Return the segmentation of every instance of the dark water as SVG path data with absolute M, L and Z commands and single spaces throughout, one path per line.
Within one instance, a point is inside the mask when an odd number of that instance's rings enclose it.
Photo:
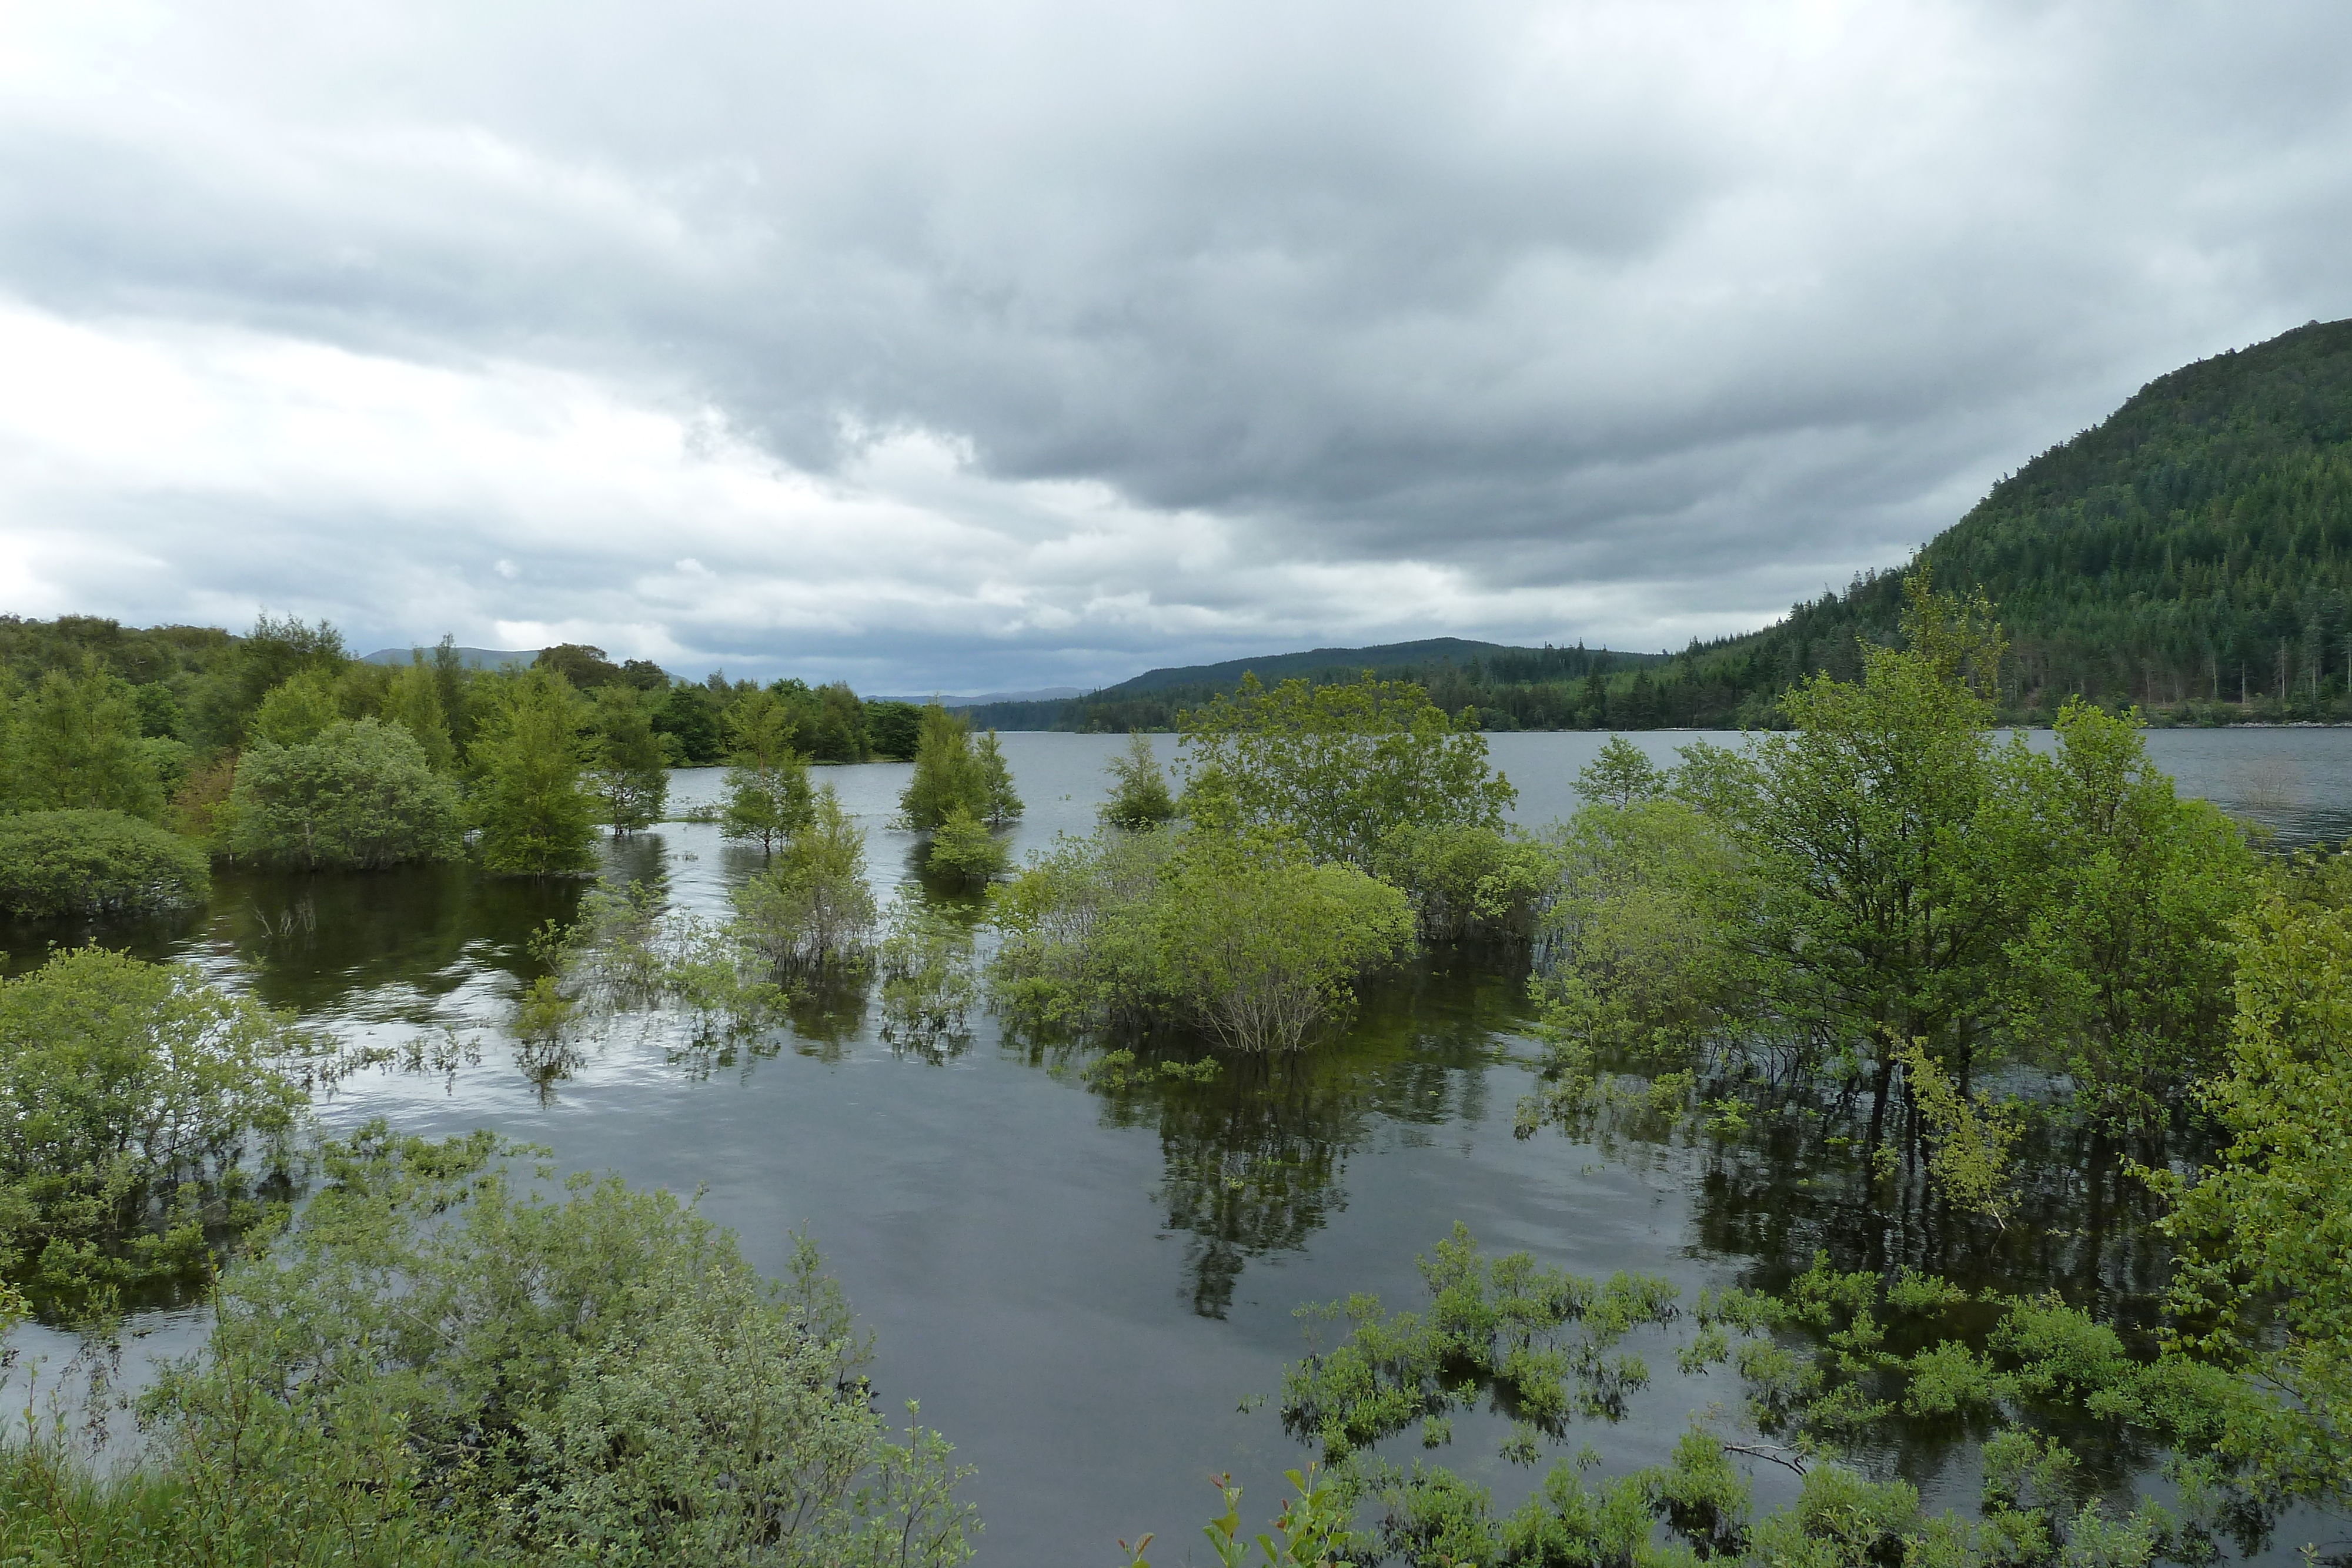
M 975 1465 L 983 1564 L 1108 1563 L 1115 1537 L 1155 1530 L 1177 1563 L 1213 1500 L 1204 1478 L 1229 1469 L 1249 1488 L 1248 1514 L 1274 1507 L 1280 1470 L 1305 1458 L 1271 1406 L 1245 1408 L 1304 1348 L 1294 1306 L 1363 1290 L 1418 1307 L 1413 1257 L 1461 1219 L 1492 1249 L 1523 1249 L 1584 1274 L 1643 1269 L 1696 1289 L 1776 1270 L 1851 1224 L 1823 1171 L 1789 1150 L 1514 1137 L 1514 1106 L 1529 1086 L 1519 978 L 1442 960 L 1373 990 L 1349 1035 L 1286 1061 L 1231 1063 L 1215 1082 L 1097 1088 L 1070 1058 L 1003 1042 L 987 1016 L 939 1054 L 893 1050 L 855 998 L 755 1049 L 716 1058 L 682 1051 L 659 1019 L 624 1020 L 586 1048 L 572 1075 L 542 1089 L 519 1070 L 505 1026 L 537 926 L 570 915 L 577 887 L 486 880 L 457 866 L 341 878 L 225 875 L 207 911 L 173 925 L 100 933 L 152 956 L 175 956 L 355 1042 L 451 1037 L 479 1058 L 450 1073 L 379 1072 L 346 1082 L 320 1110 L 335 1129 L 379 1113 L 433 1134 L 485 1124 L 551 1147 L 562 1164 L 693 1192 L 767 1270 L 781 1270 L 796 1228 L 814 1236 L 878 1341 L 882 1397 L 913 1398 Z M 2151 734 L 2151 750 L 2183 783 L 2293 839 L 2352 832 L 2352 730 Z M 1114 738 L 1021 733 L 1003 743 L 1030 810 L 1014 835 L 1021 852 L 1090 826 Z M 662 884 L 676 907 L 714 915 L 758 861 L 704 825 L 673 824 L 608 848 L 606 875 Z M 1612 1473 L 1664 1458 L 1691 1410 L 1739 1394 L 1727 1375 L 1685 1379 L 1653 1353 L 1656 1381 L 1617 1425 L 1571 1427 L 1567 1452 L 1590 1438 Z M 1539 824 L 1573 810 L 1572 779 L 1602 737 L 1496 736 L 1494 759 L 1521 789 L 1520 820 Z M 866 828 L 877 889 L 915 898 L 913 837 L 887 826 L 906 765 L 824 770 Z M 1979 1264 L 2062 1281 L 2126 1244 L 2060 1226 L 2019 1226 L 2026 1253 Z M 1495 1457 L 1501 1425 L 1460 1417 L 1444 1461 L 1516 1499 L 1530 1478 Z M 1976 1480 L 1932 1444 L 1895 1456 L 1932 1500 L 1972 1497 Z M 185 1346 L 202 1332 L 193 1312 L 146 1319 L 144 1348 Z M 78 932 L 8 932 L 14 967 Z M 715 797 L 718 774 L 678 774 L 673 808 Z M 2103 1201 L 2099 1191 L 2050 1193 L 2053 1214 Z M 1693 735 L 1635 737 L 1663 760 Z

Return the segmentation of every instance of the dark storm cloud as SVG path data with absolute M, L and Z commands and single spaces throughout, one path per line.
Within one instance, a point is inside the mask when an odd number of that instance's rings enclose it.
M 2352 139 L 2339 70 L 2352 23 L 2337 6 L 874 5 L 64 8 L 17 21 L 0 95 L 0 286 L 33 312 L 129 342 L 177 341 L 203 400 L 268 381 L 210 434 L 256 450 L 250 479 L 212 446 L 208 478 L 16 487 L 16 532 L 60 560 L 53 533 L 99 518 L 224 604 L 292 592 L 387 632 L 437 602 L 524 633 L 588 632 L 681 654 L 765 652 L 924 685 L 944 665 L 994 685 L 1120 674 L 1128 662 L 1436 631 L 1657 645 L 1752 622 L 1948 524 L 1993 479 L 2175 363 L 2347 309 Z M 338 440 L 360 440 L 374 371 L 246 371 L 255 350 L 184 345 L 207 330 L 416 369 L 393 399 L 433 446 L 347 465 L 289 459 L 294 402 L 336 402 Z M 683 442 L 572 496 L 530 436 L 537 396 L 666 413 Z M 284 556 L 202 562 L 167 498 L 190 489 L 265 512 Z M 457 457 L 439 493 L 407 471 L 469 441 L 435 398 L 512 438 Z M 747 502 L 762 462 L 818 486 Z M 365 534 L 347 584 L 317 544 Z M 717 450 L 738 482 L 675 477 Z M 55 435 L 13 434 L 20 476 Z M 29 573 L 47 592 L 82 581 L 60 565 Z

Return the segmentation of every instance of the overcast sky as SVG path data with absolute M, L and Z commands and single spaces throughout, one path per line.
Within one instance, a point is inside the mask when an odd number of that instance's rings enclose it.
M 2352 6 L 2323 4 L 1850 5 L 1034 3 L 394 3 L 142 5 L 0 4 L 0 610 L 247 626 L 257 610 L 332 619 L 358 649 L 439 638 L 504 648 L 582 640 L 684 671 L 793 672 L 886 691 L 1092 684 L 1160 664 L 1443 634 L 1657 649 L 1759 624 L 1864 566 L 1895 564 L 2016 465 L 2177 364 L 2352 309 Z

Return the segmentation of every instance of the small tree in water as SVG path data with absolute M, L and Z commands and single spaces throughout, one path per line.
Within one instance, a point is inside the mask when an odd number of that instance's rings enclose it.
M 1005 815 L 1017 815 L 1022 809 L 1000 755 L 996 756 L 993 779 L 982 751 L 976 750 L 966 721 L 933 702 L 922 710 L 913 774 L 899 801 L 908 826 L 920 832 L 935 830 L 958 810 L 976 820 L 991 820 L 1001 804 L 1010 807 Z M 992 734 L 987 752 L 995 752 Z
M 791 839 L 765 871 L 736 890 L 737 930 L 743 943 L 779 970 L 817 967 L 862 961 L 872 944 L 877 906 L 865 875 L 863 831 L 854 825 L 829 784 L 816 792 L 810 822 Z
M 499 690 L 468 758 L 479 774 L 480 852 L 487 868 L 497 873 L 537 875 L 582 873 L 594 865 L 596 835 L 594 805 L 581 787 L 583 706 L 561 674 L 533 668 L 513 677 Z
M 982 780 L 985 807 L 982 814 L 987 822 L 997 827 L 1023 814 L 1024 804 L 1015 791 L 1010 769 L 1001 751 L 996 732 L 992 728 L 975 739 L 974 760 Z
M 740 699 L 727 716 L 732 744 L 731 763 L 725 779 L 726 798 L 721 819 L 723 837 L 759 841 L 764 852 L 772 853 L 778 843 L 803 829 L 811 821 L 813 802 L 806 762 L 791 746 L 792 718 L 788 706 L 772 693 L 759 690 Z
M 660 736 L 653 727 L 654 708 L 644 692 L 628 685 L 616 683 L 601 685 L 592 694 L 591 709 L 593 727 L 591 787 L 603 804 L 604 819 L 621 833 L 642 830 L 660 820 L 666 806 L 668 785 L 667 758 Z
M 1176 804 L 1150 739 L 1139 731 L 1130 731 L 1126 753 L 1111 761 L 1108 770 L 1115 782 L 1112 793 L 1099 813 L 1108 823 L 1133 831 L 1148 831 L 1176 817 Z

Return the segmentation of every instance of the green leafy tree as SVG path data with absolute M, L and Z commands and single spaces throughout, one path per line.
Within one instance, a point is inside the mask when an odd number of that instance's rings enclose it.
M 306 869 L 338 868 L 374 869 L 414 861 L 454 859 L 463 848 L 463 806 L 453 784 L 432 769 L 424 747 L 402 727 L 365 720 L 336 722 L 310 742 L 282 747 L 262 739 L 239 758 L 231 804 L 230 848 L 235 854 L 268 864 Z
M 71 1299 L 161 1276 L 201 1274 L 212 1260 L 208 1231 L 243 1228 L 263 1217 L 253 1192 L 259 1178 L 290 1162 L 308 1096 L 290 1071 L 307 1049 L 289 1020 L 209 985 L 194 967 L 149 965 L 120 953 L 89 947 L 57 952 L 39 969 L 0 983 L 0 1271 Z
M 1402 823 L 1500 828 L 1516 791 L 1489 768 L 1484 736 L 1456 730 L 1416 685 L 1371 679 L 1316 687 L 1294 678 L 1269 691 L 1249 675 L 1235 694 L 1183 714 L 1181 724 L 1188 757 L 1187 812 L 1197 823 L 1218 830 L 1279 827 L 1296 834 L 1316 859 L 1370 866 L 1385 834 Z
M 2111 716 L 2087 704 L 2070 700 L 2057 717 L 2058 748 L 2048 756 L 2029 751 L 2020 738 L 2006 760 L 2021 814 L 2031 819 L 2028 840 L 2038 888 L 2022 931 L 2008 945 L 2007 985 L 2013 1025 L 2071 1076 L 2083 1113 L 2111 1133 L 2161 1130 L 2190 1085 L 2216 1070 L 2231 1014 L 2231 923 L 2248 908 L 2255 893 L 2255 859 L 2242 831 L 2208 802 L 2178 799 L 2171 779 L 2148 761 L 2136 716 Z
M 793 747 L 792 716 L 786 703 L 771 692 L 754 691 L 739 700 L 728 715 L 727 726 L 733 743 L 732 762 L 725 776 L 725 797 L 721 816 L 723 836 L 759 841 L 766 853 L 810 823 L 813 801 L 806 761 Z
M 155 765 L 155 745 L 142 736 L 138 706 L 128 685 L 90 664 L 73 673 L 49 670 L 26 695 L 10 705 L 5 731 L 10 793 L 17 810 L 112 810 L 152 821 L 162 816 L 165 796 Z
M 986 820 L 991 810 L 991 787 L 966 721 L 935 702 L 922 708 L 913 775 L 900 798 L 901 812 L 908 825 L 918 831 L 930 831 L 958 810 L 975 820 Z M 1009 775 L 1004 787 L 1010 791 Z
M 643 691 L 632 684 L 617 681 L 600 686 L 590 694 L 591 757 L 588 785 L 602 803 L 604 819 L 623 833 L 641 830 L 659 821 L 666 807 L 668 787 L 667 757 L 659 736 L 653 727 L 654 711 Z
M 202 904 L 211 886 L 207 857 L 198 846 L 169 831 L 121 812 L 103 810 L 42 811 L 0 815 L 0 908 L 21 917 L 98 916 L 189 906 Z
M 1475 938 L 1522 941 L 1533 936 L 1540 907 L 1554 890 L 1559 870 L 1549 847 L 1483 826 L 1455 824 L 1429 827 L 1407 823 L 1392 828 L 1383 840 L 1370 869 L 1406 894 L 1412 903 L 1421 940 L 1430 943 L 1458 943 Z
M 987 825 L 957 809 L 934 829 L 925 864 L 932 875 L 966 883 L 984 883 L 1002 874 L 1010 863 L 1010 850 L 991 832 Z
M 1001 750 L 996 731 L 992 728 L 974 738 L 973 756 L 985 797 L 984 821 L 998 827 L 1024 813 L 1024 804 L 1015 790 L 1010 768 Z
M 2238 925 L 2235 1005 L 2224 1071 L 2204 1088 L 2204 1103 L 2229 1138 L 2210 1168 L 2183 1193 L 2167 1172 L 2158 1181 L 2178 1193 L 2178 1207 L 2164 1225 L 2181 1248 L 2171 1299 L 2192 1348 L 2242 1370 L 2284 1398 L 2261 1419 L 2236 1423 L 2223 1448 L 2291 1492 L 2327 1497 L 2352 1473 L 2352 1130 L 2344 1110 L 2352 1101 L 2352 861 L 2340 856 L 2305 887 L 2273 887 Z
M 596 834 L 594 803 L 583 789 L 583 706 L 562 675 L 534 668 L 499 682 L 467 760 L 477 776 L 476 803 L 480 831 L 478 849 L 485 866 L 498 874 L 537 875 L 578 873 L 594 866 Z
M 2004 645 L 1986 605 L 1937 597 L 1915 578 L 1906 649 L 1864 648 L 1861 683 L 1813 678 L 1783 699 L 1792 732 L 1762 737 L 1746 758 L 1718 767 L 1711 795 L 1753 872 L 1735 895 L 1750 901 L 1732 929 L 1756 963 L 1759 1001 L 1780 1019 L 1862 1061 L 1873 1097 L 1867 1143 L 1877 1145 L 1901 1049 L 1920 1041 L 1966 1093 L 1978 1058 L 1993 1040 L 2009 936 L 2016 921 L 2017 826 L 1996 780 L 1989 697 Z
M 898 701 L 878 701 L 865 703 L 865 716 L 871 754 L 879 759 L 906 761 L 914 759 L 919 744 L 923 709 L 917 704 Z
M 1283 840 L 1234 840 L 1198 834 L 1172 862 L 1152 912 L 1160 984 L 1179 1006 L 1226 1046 L 1244 1051 L 1295 1051 L 1318 1025 L 1352 1007 L 1354 980 L 1412 953 L 1413 920 L 1404 894 L 1350 865 L 1312 862 L 1299 847 Z
M 1178 814 L 1175 801 L 1149 737 L 1139 731 L 1129 731 L 1128 749 L 1108 766 L 1115 787 L 1099 811 L 1104 821 L 1131 831 L 1148 831 L 1173 819 Z
M 442 698 L 442 684 L 436 671 L 425 662 L 422 650 L 413 651 L 412 663 L 394 671 L 383 704 L 381 716 L 383 722 L 403 727 L 421 747 L 429 765 L 437 771 L 447 771 L 455 765 L 456 750 Z
M 717 701 L 706 687 L 683 684 L 670 687 L 662 696 L 653 722 L 656 729 L 672 741 L 681 766 L 705 767 L 720 761 L 727 753 Z
M 862 962 L 872 945 L 878 910 L 865 874 L 865 832 L 856 826 L 829 784 L 816 792 L 810 819 L 761 873 L 750 879 L 733 893 L 739 937 L 781 972 Z
M 532 667 L 546 670 L 562 676 L 576 691 L 588 692 L 624 679 L 622 668 L 610 661 L 604 649 L 588 645 L 563 643 L 542 650 L 534 658 Z
M 1612 735 L 1593 761 L 1579 772 L 1576 789 L 1585 800 L 1624 807 L 1664 793 L 1668 775 L 1649 759 L 1646 754 L 1622 736 Z
M 299 671 L 266 695 L 248 726 L 248 738 L 284 747 L 299 746 L 310 742 L 343 717 L 335 672 L 314 668 Z

